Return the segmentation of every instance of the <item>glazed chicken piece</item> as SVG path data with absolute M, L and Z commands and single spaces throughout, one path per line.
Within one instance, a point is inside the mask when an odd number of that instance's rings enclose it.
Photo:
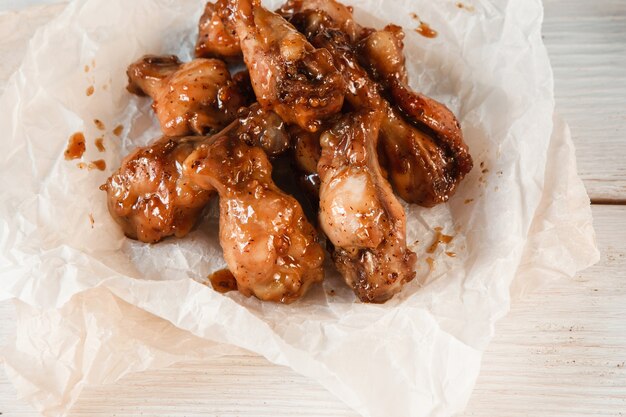
M 374 32 L 361 42 L 358 55 L 372 76 L 383 84 L 393 102 L 408 123 L 398 123 L 402 118 L 397 111 L 388 111 L 389 117 L 382 130 L 387 151 L 392 167 L 400 167 L 404 156 L 412 151 L 406 146 L 406 142 L 412 142 L 421 147 L 422 154 L 432 156 L 412 162 L 425 165 L 431 164 L 433 170 L 446 167 L 438 170 L 432 191 L 423 187 L 423 181 L 429 178 L 424 175 L 424 168 L 415 170 L 407 169 L 396 170 L 393 174 L 399 193 L 408 201 L 430 206 L 447 200 L 458 184 L 472 168 L 473 162 L 463 138 L 460 125 L 453 113 L 446 106 L 431 98 L 415 92 L 409 89 L 403 49 L 404 32 L 399 26 L 389 25 L 383 30 Z M 411 177 L 405 174 L 409 171 L 417 171 L 420 175 Z M 416 126 L 420 132 L 413 132 L 411 124 Z M 415 140 L 406 141 L 409 136 Z
M 203 138 L 199 137 L 184 137 L 172 138 L 164 137 L 147 147 L 139 148 L 126 157 L 119 168 L 100 189 L 107 191 L 108 206 L 109 212 L 128 237 L 150 243 L 155 243 L 168 236 L 182 237 L 191 230 L 213 193 L 197 186 L 182 174 L 182 164 Z
M 353 8 L 334 0 L 287 0 L 277 12 L 282 16 L 289 21 L 296 15 L 306 12 L 321 12 L 333 21 L 333 26 L 347 35 L 351 42 L 353 43 L 368 35 L 373 30 L 365 28 L 356 23 L 353 17 Z M 322 16 L 320 14 L 315 16 Z
M 226 23 L 234 28 L 239 39 L 245 62 L 249 70 L 253 88 L 258 101 L 264 108 L 274 110 L 287 124 L 295 124 L 308 131 L 317 131 L 323 120 L 340 111 L 345 91 L 345 84 L 341 75 L 332 63 L 332 59 L 327 51 L 313 48 L 306 38 L 282 17 L 262 7 L 259 0 L 228 0 Z
M 185 162 L 185 170 L 195 183 L 206 189 L 215 189 L 220 197 L 220 241 L 228 267 L 235 277 L 239 291 L 248 296 L 253 295 L 262 300 L 289 303 L 304 295 L 311 285 L 322 280 L 324 251 L 317 241 L 315 230 L 307 220 L 299 203 L 292 197 L 281 191 L 271 179 L 272 165 L 260 147 L 251 147 L 239 139 L 235 129 L 227 128 L 215 137 L 212 143 L 203 143 Z
M 397 193 L 408 202 L 430 207 L 448 200 L 465 174 L 471 167 L 471 159 L 463 142 L 449 136 L 437 135 L 433 129 L 418 121 L 426 118 L 414 112 L 414 117 L 406 117 L 397 107 L 393 106 L 381 96 L 378 84 L 372 81 L 367 72 L 358 63 L 354 49 L 348 37 L 342 32 L 332 28 L 334 22 L 326 15 L 318 11 L 295 15 L 294 19 L 316 47 L 327 49 L 333 57 L 335 64 L 346 78 L 348 89 L 346 99 L 355 109 L 370 108 L 382 108 L 384 115 L 380 129 L 380 144 L 381 160 L 384 161 L 389 180 Z M 398 68 L 398 60 L 387 59 L 379 68 Z M 396 72 L 398 80 L 405 79 L 406 75 L 400 71 Z M 436 115 L 443 120 L 452 115 L 449 111 L 444 115 Z M 435 108 L 435 101 L 428 99 L 429 109 Z M 382 51 L 378 57 L 382 59 Z
M 238 38 L 231 33 L 226 27 L 220 16 L 223 11 L 224 1 L 221 0 L 216 3 L 207 2 L 204 12 L 200 18 L 198 39 L 195 48 L 195 56 L 199 58 L 219 58 L 232 63 L 239 62 L 242 58 L 242 54 Z
M 389 184 L 383 176 L 378 163 L 377 148 L 378 129 L 384 115 L 380 110 L 346 114 L 331 130 L 321 134 L 321 157 L 318 164 L 318 170 L 321 182 L 320 191 L 320 225 L 333 246 L 332 254 L 334 262 L 348 284 L 363 302 L 384 303 L 400 290 L 403 284 L 412 280 L 415 276 L 414 267 L 416 256 L 406 245 L 406 220 L 403 208 L 395 196 Z
M 129 81 L 128 89 L 131 93 L 150 96 L 154 101 L 152 106 L 159 120 L 163 133 L 168 136 L 180 136 L 193 133 L 201 135 L 219 131 L 235 119 L 239 108 L 248 104 L 246 95 L 238 84 L 232 80 L 226 64 L 222 60 L 212 59 L 196 59 L 188 63 L 181 63 L 176 56 L 152 56 L 148 55 L 130 65 L 127 72 Z

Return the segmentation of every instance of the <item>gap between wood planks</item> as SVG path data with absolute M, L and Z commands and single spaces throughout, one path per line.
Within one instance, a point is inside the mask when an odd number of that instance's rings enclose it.
M 590 201 L 592 205 L 614 205 L 618 206 L 622 205 L 626 205 L 626 198 L 621 199 L 603 198 L 591 198 Z

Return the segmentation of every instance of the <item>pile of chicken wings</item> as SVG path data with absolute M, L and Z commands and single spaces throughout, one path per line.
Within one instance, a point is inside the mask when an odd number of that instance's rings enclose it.
M 324 279 L 323 262 L 326 250 L 346 282 L 363 302 L 384 303 L 415 277 L 416 254 L 406 246 L 406 214 L 396 194 L 407 202 L 429 207 L 447 201 L 473 165 L 457 119 L 446 106 L 409 88 L 401 28 L 391 24 L 380 30 L 360 26 L 353 18 L 353 9 L 334 0 L 289 0 L 277 11 L 266 10 L 258 0 L 219 0 L 207 4 L 200 21 L 194 61 L 183 63 L 175 56 L 145 56 L 128 66 L 129 92 L 149 96 L 164 135 L 151 145 L 131 152 L 102 188 L 107 192 L 109 211 L 128 237 L 153 244 L 169 236 L 183 237 L 194 227 L 210 200 L 218 195 L 220 211 L 219 235 L 226 262 L 242 294 L 269 301 L 289 303 L 303 296 L 312 285 Z M 271 175 L 275 159 L 289 157 L 292 171 L 318 215 L 307 218 L 300 202 L 276 185 Z

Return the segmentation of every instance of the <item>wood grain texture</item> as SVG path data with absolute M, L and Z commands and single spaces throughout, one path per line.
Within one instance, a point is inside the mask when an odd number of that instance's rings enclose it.
M 577 149 L 578 169 L 592 200 L 603 203 L 612 202 L 626 202 L 626 165 L 623 160 L 626 150 L 626 0 L 598 0 L 594 1 L 578 0 L 545 0 L 544 41 L 547 47 L 554 70 L 557 111 L 561 112 L 570 126 Z
M 495 338 L 485 354 L 481 375 L 464 416 L 545 417 L 619 416 L 626 411 L 626 277 L 626 206 L 595 206 L 593 210 L 602 259 L 599 264 L 580 274 L 573 280 L 563 280 L 514 304 L 511 313 L 497 324 Z M 128 377 L 113 386 L 87 388 L 70 416 L 74 417 L 101 416 L 134 417 L 140 415 L 159 417 L 294 416 L 357 416 L 327 391 L 287 368 L 275 366 L 259 356 L 234 356 L 211 361 L 180 364 L 165 370 L 146 372 Z M 13 398 L 14 393 L 3 374 L 0 378 L 0 411 L 6 416 L 35 416 L 28 407 Z M 6 338 L 10 310 L 6 304 L 0 304 L 3 327 L 1 336 Z

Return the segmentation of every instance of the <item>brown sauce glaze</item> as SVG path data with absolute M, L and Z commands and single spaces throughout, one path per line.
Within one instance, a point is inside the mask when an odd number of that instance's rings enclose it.
M 66 149 L 64 154 L 66 160 L 71 160 L 81 158 L 84 153 L 86 149 L 85 138 L 83 132 L 75 132 L 69 139 L 68 145 Z
M 98 119 L 94 119 L 94 123 L 99 130 L 105 130 L 105 126 L 103 122 L 102 121 Z
M 225 293 L 237 290 L 237 282 L 233 274 L 227 269 L 224 269 L 213 272 L 208 278 L 214 290 L 220 293 Z

